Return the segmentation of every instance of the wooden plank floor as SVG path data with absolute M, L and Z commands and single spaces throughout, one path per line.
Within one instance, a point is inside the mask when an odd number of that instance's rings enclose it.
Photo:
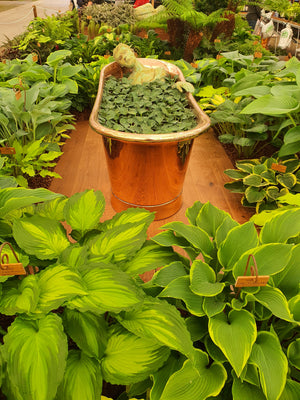
M 247 222 L 253 212 L 244 208 L 240 203 L 240 196 L 230 192 L 223 187 L 224 183 L 228 181 L 228 177 L 222 172 L 226 169 L 233 167 L 222 146 L 215 137 L 213 131 L 209 130 L 195 140 L 185 181 L 183 193 L 183 206 L 175 215 L 167 219 L 153 222 L 148 231 L 150 237 L 159 232 L 159 228 L 165 223 L 176 220 L 186 222 L 185 210 L 198 200 L 205 202 L 209 201 L 214 205 L 230 213 L 232 217 L 240 223 Z M 110 204 L 110 187 L 108 174 L 105 161 L 105 156 L 101 136 L 94 132 L 89 126 L 88 121 L 77 122 L 76 129 L 63 147 L 64 153 L 57 165 L 55 171 L 61 175 L 63 179 L 54 179 L 49 190 L 69 196 L 75 193 L 90 189 L 101 190 L 106 200 L 106 207 L 103 220 L 111 218 L 115 213 Z

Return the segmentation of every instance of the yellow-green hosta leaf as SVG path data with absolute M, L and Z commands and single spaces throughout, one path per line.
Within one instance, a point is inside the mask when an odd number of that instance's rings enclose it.
M 157 343 L 157 340 L 137 336 L 123 328 L 117 327 L 116 329 L 112 329 L 104 356 L 101 363 L 104 380 L 113 384 L 121 384 L 125 385 L 140 382 L 159 369 L 169 357 L 170 353 L 170 349 Z
M 96 228 L 103 213 L 105 205 L 105 200 L 103 194 L 99 191 L 89 190 L 79 193 L 75 194 L 69 198 L 65 206 L 64 211 L 65 218 L 67 222 L 73 230 L 79 231 L 82 235 L 88 231 Z
M 46 313 L 57 308 L 66 301 L 78 296 L 83 296 L 87 294 L 87 290 L 84 288 L 83 281 L 80 275 L 73 270 L 66 266 L 58 265 L 57 266 L 49 267 L 42 271 L 38 275 L 38 285 L 40 292 L 39 301 L 37 307 L 38 312 Z
M 147 338 L 156 339 L 158 343 L 160 343 L 170 348 L 178 351 L 190 358 L 194 359 L 194 350 L 189 331 L 188 331 L 184 320 L 177 309 L 173 306 L 165 301 L 154 298 L 147 298 L 141 307 L 128 312 L 124 312 L 117 317 L 120 323 L 127 329 L 138 336 Z
M 246 364 L 251 352 L 254 343 L 256 339 L 257 333 L 255 320 L 252 314 L 245 310 L 236 311 L 236 310 L 229 311 L 228 318 L 224 312 L 210 318 L 208 326 L 209 333 L 213 341 L 222 351 L 232 366 L 238 377 L 241 375 L 242 371 Z
M 112 259 L 116 262 L 124 261 L 132 257 L 143 245 L 146 239 L 147 226 L 143 223 L 139 224 L 127 223 L 126 224 L 117 226 L 100 234 L 92 243 L 90 249 L 93 256 L 104 259 Z
M 290 209 L 279 214 L 266 223 L 263 227 L 260 234 L 260 241 L 263 243 L 284 243 L 291 237 L 298 235 L 300 231 L 300 209 Z
M 140 208 L 130 208 L 116 214 L 109 220 L 107 220 L 101 224 L 101 228 L 106 231 L 113 228 L 117 226 L 123 225 L 128 223 L 141 224 L 145 223 L 148 227 L 154 219 L 155 214 L 148 211 L 148 210 Z
M 219 226 L 221 225 L 225 218 L 230 217 L 228 213 L 224 211 L 219 209 L 211 204 L 212 203 L 206 202 L 201 208 L 197 216 L 196 221 L 197 226 L 207 232 L 209 236 L 214 237 Z
M 284 269 L 280 273 L 276 274 L 273 278 L 276 285 L 285 295 L 288 299 L 296 295 L 299 291 L 300 273 L 299 263 L 300 257 L 300 244 L 293 246 L 291 253 L 291 257 L 288 263 Z
M 220 245 L 225 239 L 227 235 L 230 231 L 233 228 L 239 226 L 239 224 L 229 216 L 227 216 L 223 221 L 219 227 L 217 228 L 215 236 L 215 241 L 218 249 L 219 246 L 220 248 Z
M 14 221 L 13 230 L 14 237 L 20 248 L 29 254 L 34 255 L 38 258 L 43 260 L 46 259 L 56 259 L 70 244 L 67 238 L 65 230 L 59 222 L 37 215 L 26 217 Z
M 258 332 L 257 339 L 253 346 L 251 355 L 249 359 L 249 363 L 253 363 L 258 368 L 259 372 L 261 385 L 263 392 L 268 400 L 276 400 L 280 399 L 280 396 L 284 389 L 286 383 L 288 368 L 288 363 L 286 357 L 281 348 L 281 345 L 277 337 L 272 332 Z
M 38 303 L 40 290 L 39 289 L 36 275 L 30 275 L 20 280 L 10 280 L 6 282 L 2 285 L 2 295 L 0 299 L 0 313 L 7 315 L 12 315 L 24 313 L 28 314 L 34 311 Z
M 225 239 L 221 244 L 218 251 L 218 258 L 222 266 L 226 269 L 231 269 L 234 265 L 240 258 L 242 254 L 258 245 L 258 237 L 257 232 L 255 228 L 254 223 L 249 221 L 230 230 Z
M 3 355 L 7 363 L 7 370 L 8 376 L 12 384 L 11 388 L 17 387 L 22 400 L 53 400 L 59 384 L 63 378 L 66 362 L 68 348 L 67 347 L 67 338 L 64 333 L 61 320 L 57 315 L 49 314 L 43 318 L 35 320 L 23 319 L 18 316 L 8 329 L 8 333 L 4 337 Z
M 243 178 L 243 184 L 249 186 L 260 187 L 262 184 L 262 178 L 260 175 L 253 173 L 248 175 Z
M 43 203 L 39 203 L 36 208 L 35 213 L 43 217 L 54 219 L 58 221 L 63 221 L 64 219 L 63 211 L 66 203 L 68 199 L 63 197 L 59 197 L 50 201 L 46 201 Z
M 274 96 L 270 94 L 261 97 L 253 101 L 244 108 L 241 112 L 241 114 L 253 114 L 257 113 L 267 115 L 280 115 L 287 114 L 298 109 L 299 107 L 299 102 L 295 98 L 288 95 L 283 95 L 279 97 Z
M 161 268 L 153 274 L 152 280 L 143 285 L 147 287 L 148 283 L 151 286 L 159 286 L 164 287 L 166 286 L 174 280 L 182 276 L 186 276 L 187 274 L 186 266 L 181 262 L 179 261 L 175 261 Z
M 195 260 L 192 265 L 190 275 L 191 283 L 190 287 L 193 292 L 198 295 L 211 297 L 221 293 L 225 285 L 225 284 L 220 282 L 216 282 L 216 275 L 213 269 L 209 265 L 205 263 L 200 260 Z
M 85 354 L 100 360 L 103 356 L 107 345 L 108 335 L 107 331 L 108 327 L 103 315 L 97 315 L 87 312 L 82 313 L 76 310 L 65 309 L 63 315 L 64 328 L 70 337 Z
M 68 307 L 77 309 L 82 312 L 89 311 L 99 315 L 109 311 L 117 313 L 137 305 L 144 299 L 144 293 L 138 287 L 130 276 L 113 265 L 100 263 L 90 265 L 90 268 L 82 272 L 82 278 L 87 295 L 78 297 L 68 302 Z
M 292 245 L 277 243 L 273 244 L 268 244 L 262 245 L 248 251 L 241 255 L 241 256 L 233 268 L 233 275 L 236 279 L 239 276 L 245 275 L 244 274 L 247 263 L 248 258 L 251 253 L 255 258 L 259 275 L 273 275 L 283 270 L 288 263 L 290 259 L 292 252 Z M 254 263 L 252 259 L 250 259 L 248 270 L 248 275 L 250 275 L 250 268 Z
M 260 387 L 251 384 L 247 382 L 241 380 L 237 378 L 234 378 L 232 389 L 232 399 L 235 400 L 266 400 L 266 398 Z
M 197 366 L 196 366 L 189 360 L 186 361 L 181 369 L 173 374 L 169 379 L 159 400 L 204 400 L 211 396 L 215 397 L 220 393 L 225 383 L 227 376 L 226 370 L 221 364 L 214 362 L 210 365 L 209 359 L 206 353 L 200 350 L 196 350 Z
M 193 293 L 190 287 L 190 276 L 181 276 L 171 281 L 159 295 L 159 297 L 168 297 L 183 300 L 186 306 L 190 313 L 197 316 L 204 316 L 205 314 L 202 307 L 203 298 L 197 294 Z
M 245 191 L 245 196 L 248 202 L 250 203 L 254 203 L 261 202 L 265 197 L 266 193 L 265 191 L 260 189 L 260 188 L 249 186 Z
M 56 400 L 81 400 L 96 399 L 100 398 L 102 389 L 102 380 L 101 367 L 99 362 L 93 358 L 91 358 L 84 353 L 78 350 L 71 350 L 68 355 L 67 364 L 63 380 L 58 389 Z
M 295 175 L 291 173 L 286 173 L 282 175 L 278 175 L 276 178 L 278 183 L 284 187 L 290 189 L 297 183 L 297 179 Z
M 288 348 L 287 354 L 289 361 L 295 368 L 300 369 L 300 338 L 299 338 L 290 343 L 290 344 Z
M 285 387 L 279 399 L 280 400 L 297 400 L 299 399 L 300 387 L 300 383 L 294 380 L 288 379 L 287 379 Z

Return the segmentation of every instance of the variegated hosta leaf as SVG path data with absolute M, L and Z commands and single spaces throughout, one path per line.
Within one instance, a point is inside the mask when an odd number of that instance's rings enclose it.
M 170 353 L 170 349 L 157 343 L 156 340 L 143 337 L 139 337 L 121 327 L 118 327 L 111 330 L 106 351 L 101 363 L 102 370 L 105 381 L 115 384 L 121 384 L 126 385 L 139 382 L 145 379 L 160 368 L 168 358 Z
M 12 383 L 11 388 L 17 387 L 23 400 L 53 400 L 55 396 L 58 386 L 63 377 L 66 363 L 67 353 L 67 338 L 63 331 L 61 319 L 57 315 L 49 314 L 43 318 L 36 320 L 28 320 L 17 317 L 8 329 L 8 333 L 4 337 L 4 354 L 7 364 L 8 377 Z
M 137 305 L 144 299 L 144 292 L 138 288 L 130 276 L 113 265 L 101 263 L 90 265 L 90 269 L 82 272 L 82 277 L 87 294 L 87 295 L 75 298 L 68 303 L 68 307 L 77 309 L 82 312 L 89 311 L 99 315 L 109 311 L 117 313 Z
M 180 261 L 176 261 L 165 266 L 155 272 L 150 282 L 145 283 L 144 286 L 159 286 L 164 287 L 166 286 L 174 280 L 182 276 L 186 276 L 187 272 L 185 265 L 181 262 Z
M 60 256 L 58 261 L 62 264 L 66 265 L 71 268 L 79 270 L 87 268 L 88 260 L 88 251 L 87 247 L 83 246 L 81 246 L 77 243 L 72 243 Z
M 124 261 L 132 257 L 143 245 L 146 239 L 146 235 L 147 227 L 145 223 L 139 224 L 128 223 L 113 228 L 100 234 L 96 239 L 92 241 L 90 248 L 92 255 L 99 259 L 112 260 L 115 262 L 119 262 Z
M 252 314 L 245 310 L 237 311 L 233 310 L 229 312 L 228 317 L 223 312 L 209 319 L 209 326 L 208 324 L 209 333 L 213 341 L 222 351 L 232 366 L 238 377 L 241 375 L 242 371 L 246 364 L 251 352 L 254 343 L 256 339 L 257 333 L 255 320 Z
M 122 266 L 122 269 L 132 276 L 135 276 L 150 270 L 155 270 L 155 269 L 171 263 L 172 262 L 178 260 L 178 256 L 177 255 L 172 248 L 164 247 L 152 242 L 148 241 L 134 256 L 133 258 L 129 260 L 126 264 Z
M 209 236 L 214 237 L 219 226 L 221 225 L 225 218 L 230 217 L 228 213 L 224 211 L 219 209 L 211 204 L 212 203 L 206 202 L 201 208 L 197 216 L 196 220 L 196 224 L 202 229 L 207 232 Z
M 58 389 L 56 400 L 85 400 L 100 399 L 102 388 L 102 382 L 101 367 L 99 362 L 93 358 L 91 358 L 83 352 L 76 350 L 71 350 L 68 355 L 67 364 L 63 380 Z
M 222 266 L 226 269 L 231 269 L 234 265 L 240 258 L 242 254 L 258 245 L 258 238 L 256 229 L 253 222 L 248 222 L 244 224 L 231 229 L 226 238 L 221 244 L 218 251 L 218 258 Z
M 67 238 L 65 230 L 59 222 L 37 215 L 26 217 L 14 221 L 13 230 L 14 237 L 20 248 L 29 254 L 34 255 L 38 258 L 43 260 L 46 259 L 56 259 L 70 244 Z
M 34 311 L 38 303 L 40 290 L 38 284 L 36 275 L 30 275 L 20 280 L 10 280 L 6 282 L 2 285 L 3 294 L 0 300 L 0 313 L 7 315 L 12 315 L 24 313 L 28 314 Z
M 124 312 L 117 317 L 120 323 L 127 329 L 138 336 L 157 340 L 157 342 L 176 350 L 193 359 L 195 354 L 189 331 L 188 331 L 184 320 L 176 308 L 165 301 L 154 298 L 147 298 L 141 307 L 128 312 Z
M 107 345 L 108 334 L 107 331 L 108 327 L 103 315 L 95 315 L 89 312 L 81 313 L 76 310 L 65 309 L 63 315 L 64 327 L 67 333 L 82 351 L 89 356 L 100 360 L 103 356 Z
M 63 221 L 64 219 L 63 211 L 66 203 L 69 199 L 62 197 L 60 197 L 53 200 L 44 202 L 45 203 L 39 203 L 36 207 L 35 214 L 37 214 L 43 217 L 54 219 L 58 221 Z
M 298 235 L 300 231 L 300 209 L 289 209 L 289 210 L 282 212 L 272 219 L 265 224 L 261 231 L 260 236 L 260 241 L 263 243 L 284 243 L 291 237 Z
M 259 275 L 273 275 L 283 270 L 288 263 L 290 259 L 292 252 L 292 245 L 277 243 L 273 244 L 268 244 L 259 246 L 244 253 L 239 259 L 233 268 L 233 274 L 235 278 L 244 275 L 245 270 L 247 263 L 248 258 L 251 253 L 255 258 Z M 250 259 L 247 275 L 248 273 L 250 276 L 250 268 L 254 263 L 252 259 Z
M 191 284 L 190 289 L 196 294 L 202 296 L 206 296 L 210 297 L 215 296 L 222 292 L 223 288 L 224 288 L 225 284 L 220 282 L 216 282 L 216 275 L 213 269 L 209 265 L 205 263 L 200 260 L 195 260 L 192 265 L 190 274 Z
M 38 274 L 38 284 L 40 291 L 40 296 L 36 312 L 46 313 L 56 309 L 66 301 L 78 296 L 83 296 L 88 293 L 83 284 L 81 276 L 67 266 L 57 265 L 58 266 L 49 267 Z
M 169 379 L 161 396 L 160 400 L 204 400 L 211 396 L 217 396 L 224 386 L 227 376 L 226 370 L 221 364 L 214 362 L 210 365 L 209 363 L 209 359 L 206 353 L 200 350 L 196 350 L 197 366 L 196 366 L 189 360 L 186 361 L 181 369 L 173 374 Z
M 190 313 L 197 316 L 204 316 L 205 314 L 202 307 L 203 298 L 197 294 L 193 293 L 190 287 L 190 276 L 182 276 L 175 279 L 167 285 L 165 289 L 159 294 L 159 297 L 169 297 L 183 300 L 186 306 Z
M 116 214 L 115 214 L 113 218 L 102 223 L 101 224 L 101 229 L 106 231 L 111 229 L 117 226 L 123 225 L 128 223 L 139 224 L 146 224 L 148 228 L 150 224 L 154 219 L 155 214 L 148 211 L 148 210 L 140 208 L 130 208 Z
M 285 387 L 288 369 L 288 363 L 286 357 L 281 348 L 281 345 L 277 337 L 273 333 L 264 331 L 258 333 L 256 342 L 253 346 L 251 355 L 249 359 L 249 363 L 253 363 L 258 368 L 259 372 L 261 385 L 263 392 L 268 400 L 278 400 Z
M 96 228 L 103 213 L 105 206 L 105 200 L 103 194 L 99 191 L 89 190 L 79 193 L 75 194 L 69 198 L 65 206 L 64 211 L 65 218 L 67 222 L 73 230 L 77 230 L 83 235 L 89 230 Z
M 261 389 L 257 386 L 251 384 L 247 382 L 241 380 L 237 378 L 234 378 L 232 389 L 232 395 L 233 400 L 262 400 L 266 400 L 266 398 L 263 393 Z

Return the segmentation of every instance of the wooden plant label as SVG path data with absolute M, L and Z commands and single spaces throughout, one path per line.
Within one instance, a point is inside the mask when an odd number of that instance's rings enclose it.
M 10 243 L 6 242 L 4 242 L 0 247 L 0 276 L 26 275 L 27 274 L 23 265 L 20 263 L 18 258 L 15 252 Z M 17 262 L 13 263 L 10 263 L 8 254 L 2 254 L 3 249 L 7 244 L 10 248 Z
M 15 96 L 16 100 L 19 100 L 21 97 L 21 91 L 19 90 L 15 92 Z
M 283 165 L 276 163 L 272 163 L 271 168 L 273 170 L 284 173 L 286 172 L 286 169 L 287 167 Z
M 15 148 L 13 147 L 4 147 L 0 148 L 0 154 L 5 155 L 9 155 L 16 154 Z
M 37 62 L 38 61 L 38 57 L 37 54 L 33 53 L 32 56 L 32 58 L 33 62 Z
M 269 276 L 254 276 L 250 275 L 252 276 L 238 276 L 235 284 L 236 287 L 251 287 L 266 286 L 267 283 L 269 279 Z

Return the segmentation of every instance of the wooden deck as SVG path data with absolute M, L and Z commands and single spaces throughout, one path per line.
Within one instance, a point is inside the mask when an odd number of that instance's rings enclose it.
M 159 228 L 167 222 L 176 220 L 186 222 L 185 210 L 198 200 L 205 202 L 209 201 L 214 205 L 230 213 L 232 217 L 240 223 L 248 221 L 253 212 L 249 209 L 245 209 L 240 203 L 240 196 L 230 192 L 223 187 L 224 183 L 228 181 L 228 177 L 222 172 L 226 169 L 233 167 L 222 146 L 215 137 L 213 131 L 209 130 L 195 140 L 187 173 L 183 193 L 183 206 L 175 215 L 167 219 L 153 222 L 148 231 L 150 237 L 159 232 Z M 63 149 L 64 153 L 57 165 L 55 171 L 61 175 L 63 179 L 54 179 L 50 187 L 52 191 L 69 196 L 75 193 L 90 189 L 101 190 L 106 200 L 106 207 L 103 220 L 111 218 L 115 213 L 110 203 L 110 186 L 101 137 L 89 127 L 88 121 L 77 122 L 76 130 L 72 132 L 71 139 L 68 139 Z

